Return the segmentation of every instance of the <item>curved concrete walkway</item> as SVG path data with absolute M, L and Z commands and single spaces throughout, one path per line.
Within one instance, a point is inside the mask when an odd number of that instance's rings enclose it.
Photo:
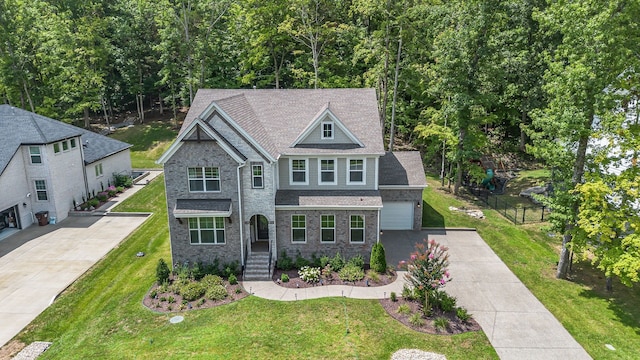
M 108 214 L 112 216 L 71 216 L 55 225 L 38 226 L 35 224 L 0 241 L 0 347 L 2 347 L 51 304 L 58 295 L 116 246 L 147 219 L 148 214 L 138 214 L 134 216 L 120 216 Z M 137 184 L 99 209 L 108 213 L 111 208 L 141 189 L 143 185 Z M 154 171 L 143 181 L 149 180 L 159 175 L 162 171 Z
M 388 298 L 391 292 L 395 292 L 400 297 L 404 283 L 404 271 L 397 271 L 397 278 L 393 283 L 382 286 L 365 287 L 344 285 L 319 285 L 308 288 L 286 288 L 278 285 L 272 281 L 245 281 L 241 282 L 244 288 L 253 295 L 270 300 L 291 301 L 321 298 L 326 297 L 347 297 L 357 299 L 377 299 Z

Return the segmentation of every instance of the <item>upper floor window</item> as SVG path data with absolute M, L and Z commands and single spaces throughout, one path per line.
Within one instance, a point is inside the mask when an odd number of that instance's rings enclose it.
M 300 184 L 308 184 L 307 173 L 308 169 L 307 168 L 307 159 L 291 159 L 291 183 Z
M 44 180 L 35 180 L 36 198 L 40 201 L 44 201 L 48 200 L 48 196 L 47 192 L 46 181 Z
M 103 174 L 103 168 L 102 163 L 100 163 L 95 166 L 95 176 L 98 177 L 102 176 Z
M 69 145 L 68 141 L 64 140 L 66 141 L 62 141 L 62 147 L 63 151 L 68 151 L 69 149 Z
M 70 146 L 73 150 L 74 147 L 75 149 L 77 145 L 76 143 L 76 139 L 70 139 L 69 142 L 70 142 Z
M 292 242 L 306 242 L 306 215 L 292 215 L 291 220 Z
M 355 243 L 364 243 L 364 233 L 365 227 L 364 220 L 364 216 L 360 215 L 350 215 L 350 242 Z
M 335 242 L 335 215 L 321 215 L 321 242 Z
M 30 158 L 31 164 L 40 164 L 42 163 L 42 159 L 40 149 L 40 147 L 36 146 L 30 146 L 29 149 Z
M 220 191 L 220 175 L 218 167 L 188 167 L 189 192 L 216 192 Z
M 336 184 L 336 172 L 335 159 L 320 159 L 319 166 L 319 184 Z
M 322 122 L 322 139 L 333 139 L 334 137 L 333 124 L 332 122 Z
M 364 159 L 350 159 L 348 162 L 348 184 L 364 184 L 365 182 Z
M 225 244 L 225 238 L 224 217 L 201 217 L 199 218 L 189 218 L 190 244 Z
M 263 168 L 262 164 L 253 164 L 252 167 L 252 187 L 255 188 L 262 188 L 264 187 L 263 176 Z
M 58 143 L 54 143 L 53 145 L 54 153 L 58 154 L 61 150 L 60 149 L 60 144 Z

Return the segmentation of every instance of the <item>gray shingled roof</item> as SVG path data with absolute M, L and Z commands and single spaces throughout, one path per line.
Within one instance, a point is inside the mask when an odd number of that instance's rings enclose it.
M 336 149 L 328 148 L 298 147 L 292 148 L 291 145 L 323 108 L 330 104 L 331 110 L 354 136 L 364 143 L 365 148 L 340 149 L 344 154 L 383 154 L 384 152 L 375 89 L 297 89 L 281 90 L 251 89 L 199 89 L 183 124 L 182 131 L 213 102 L 214 102 L 235 121 L 269 153 L 276 159 L 281 155 L 334 153 Z
M 379 191 L 375 190 L 362 190 L 358 191 L 348 190 L 332 190 L 328 191 L 308 190 L 278 190 L 276 194 L 276 206 L 309 206 L 316 207 L 329 206 L 368 207 L 382 207 L 382 200 Z
M 84 147 L 85 163 L 91 163 L 132 146 L 123 142 L 100 135 L 62 122 L 8 105 L 2 104 L 0 108 L 0 152 L 0 175 L 21 145 L 44 145 L 70 138 L 80 136 L 83 144 L 88 140 L 88 146 Z
M 398 152 L 388 152 L 379 159 L 379 186 L 427 186 L 424 169 L 421 156 L 418 151 L 402 151 Z

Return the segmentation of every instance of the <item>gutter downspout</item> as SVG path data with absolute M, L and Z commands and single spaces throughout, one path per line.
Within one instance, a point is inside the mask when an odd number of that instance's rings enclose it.
M 244 270 L 245 263 L 244 252 L 243 227 L 244 220 L 243 218 L 242 207 L 241 180 L 240 173 L 240 169 L 246 165 L 246 161 L 238 166 L 237 169 L 237 182 L 238 192 L 239 222 L 240 236 L 241 266 Z
M 77 139 L 80 145 L 81 162 L 83 171 L 85 190 L 85 194 L 87 197 L 87 202 L 89 197 L 88 181 L 86 167 L 84 156 L 84 144 L 82 143 L 82 139 L 80 135 Z

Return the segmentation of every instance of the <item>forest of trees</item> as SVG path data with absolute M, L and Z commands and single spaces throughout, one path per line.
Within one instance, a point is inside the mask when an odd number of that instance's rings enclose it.
M 445 156 L 457 191 L 469 160 L 489 151 L 529 152 L 553 170 L 555 196 L 547 201 L 554 213 L 551 220 L 555 230 L 565 235 L 557 277 L 566 277 L 570 248 L 579 252 L 587 250 L 608 276 L 616 275 L 626 283 L 637 282 L 640 268 L 639 174 L 636 162 L 640 151 L 640 131 L 638 105 L 640 70 L 640 2 L 636 0 L 405 0 L 0 0 L 0 101 L 57 119 L 70 120 L 109 115 L 125 110 L 137 111 L 143 117 L 143 109 L 163 105 L 173 110 L 189 104 L 198 88 L 281 88 L 374 87 L 378 92 L 381 119 L 392 147 L 394 137 L 421 148 L 427 160 Z

